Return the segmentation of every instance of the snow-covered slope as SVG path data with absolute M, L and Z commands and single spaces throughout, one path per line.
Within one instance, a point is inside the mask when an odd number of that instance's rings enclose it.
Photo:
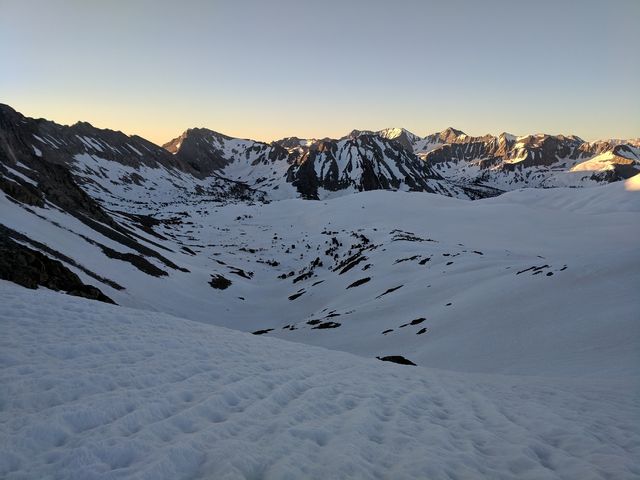
M 638 379 L 640 375 L 640 300 L 640 175 L 598 187 L 599 183 L 632 175 L 637 166 L 638 146 L 615 141 L 586 144 L 576 137 L 471 138 L 452 128 L 421 140 L 403 129 L 354 133 L 337 141 L 288 139 L 270 144 L 230 138 L 207 130 L 192 130 L 163 149 L 136 137 L 81 124 L 67 127 L 25 117 L 0 105 L 0 440 L 0 478 L 635 478 L 640 472 L 632 460 L 638 453 Z M 594 188 L 514 189 L 518 186 L 585 185 L 576 176 L 587 175 Z M 409 141 L 420 142 L 424 161 L 406 148 Z M 387 365 L 374 357 L 417 365 L 413 367 Z M 501 189 L 511 192 L 471 202 L 460 199 L 495 195 Z
M 493 187 L 504 192 L 523 187 L 536 188 L 592 186 L 628 178 L 640 172 L 640 151 L 633 141 L 623 142 L 617 140 L 588 143 L 576 136 L 530 135 L 518 137 L 505 133 L 498 136 L 470 137 L 457 130 L 458 134 L 436 134 L 414 142 L 412 149 L 424 161 L 445 178 L 457 184 Z
M 64 126 L 45 120 L 25 117 L 8 106 L 0 104 L 0 184 L 5 190 L 7 183 L 36 183 L 40 191 L 54 191 L 58 197 L 65 194 L 50 175 L 52 170 L 56 170 L 58 176 L 71 174 L 74 182 L 104 206 L 116 209 L 131 209 L 142 203 L 157 210 L 167 203 L 175 201 L 184 202 L 260 200 L 264 195 L 247 187 L 245 183 L 229 180 L 216 175 L 205 176 L 188 162 L 184 161 L 162 148 L 136 136 L 128 136 L 120 132 L 96 128 L 87 123 L 78 123 L 71 126 Z
M 444 371 L 395 365 L 268 338 L 260 338 L 166 315 L 106 305 L 47 291 L 32 292 L 0 280 L 0 445 L 0 475 L 7 480 L 30 478 L 102 479 L 113 478 L 160 479 L 411 478 L 564 479 L 588 478 L 637 479 L 640 438 L 637 376 L 583 380 L 459 374 Z
M 443 179 L 415 156 L 408 152 L 397 143 L 378 135 L 364 132 L 352 132 L 351 136 L 336 140 L 323 140 L 310 143 L 306 148 L 293 150 L 294 158 L 293 164 L 287 173 L 287 178 L 298 190 L 304 198 L 323 198 L 361 191 L 384 190 L 416 191 L 438 193 L 453 197 L 474 198 L 483 196 L 472 189 L 466 189 Z
M 403 129 L 394 128 L 380 131 L 376 134 L 395 141 L 408 151 L 416 154 L 441 176 L 459 185 L 492 187 L 498 191 L 508 191 L 524 187 L 538 188 L 592 186 L 631 177 L 640 171 L 640 153 L 638 139 L 625 140 L 611 139 L 588 143 L 576 136 L 551 135 L 541 134 L 517 137 L 505 132 L 497 136 L 491 135 L 472 137 L 452 127 L 422 138 Z
M 118 304 L 162 312 L 251 332 L 268 329 L 265 335 L 352 352 L 364 356 L 404 355 L 416 364 L 468 371 L 535 374 L 546 364 L 556 365 L 556 373 L 574 375 L 615 370 L 610 353 L 614 349 L 627 366 L 638 350 L 637 298 L 634 286 L 640 282 L 640 195 L 621 182 L 590 189 L 521 190 L 491 199 L 469 202 L 433 194 L 376 191 L 317 202 L 296 199 L 262 204 L 171 204 L 156 214 L 154 222 L 120 214 L 112 216 L 136 244 L 67 213 L 51 205 L 22 205 L 0 195 L 2 223 L 12 231 L 8 236 L 41 252 L 44 244 L 86 284 L 93 285 Z M 595 349 L 587 365 L 579 352 Z
M 205 129 L 192 129 L 163 146 L 179 160 L 186 163 L 206 176 L 213 175 L 243 183 L 275 200 L 299 197 L 310 199 L 323 199 L 361 191 L 376 190 L 424 191 L 464 198 L 476 198 L 484 196 L 484 190 L 458 186 L 435 173 L 424 163 L 398 143 L 403 137 L 393 137 L 398 133 L 392 130 L 374 133 L 353 131 L 350 136 L 340 139 L 304 140 L 288 138 L 270 144 L 233 138 Z M 417 138 L 406 136 L 405 146 Z
M 287 181 L 287 171 L 292 161 L 289 150 L 275 142 L 270 144 L 251 140 L 234 138 L 204 128 L 188 129 L 180 136 L 162 146 L 179 160 L 187 163 L 203 175 L 220 177 L 244 184 L 268 194 L 270 199 L 292 198 L 297 196 L 295 189 Z
M 86 192 L 110 208 L 121 209 L 123 202 L 130 209 L 145 203 L 158 209 L 177 198 L 194 204 L 212 201 L 280 200 L 294 198 L 325 199 L 360 191 L 379 190 L 420 191 L 467 199 L 483 198 L 521 187 L 591 186 L 627 178 L 640 171 L 640 150 L 634 141 L 609 140 L 588 144 L 576 137 L 537 135 L 516 138 L 511 135 L 472 137 L 452 128 L 422 138 L 402 128 L 391 128 L 375 132 L 355 130 L 341 139 L 308 139 L 288 138 L 270 143 L 234 138 L 203 128 L 190 129 L 161 148 L 137 136 L 128 136 L 120 132 L 96 128 L 84 121 L 66 127 L 46 120 L 27 118 L 5 105 L 0 105 L 0 184 L 10 168 L 13 176 L 29 176 L 27 168 L 39 170 L 42 162 L 66 167 Z
M 424 163 L 416 164 L 397 142 L 359 131 L 340 141 L 305 142 L 291 139 L 281 149 L 298 149 L 296 155 L 307 158 L 290 164 L 283 157 L 261 166 L 282 165 L 281 173 L 314 168 L 308 178 L 297 172 L 294 178 L 346 182 L 335 191 L 313 184 L 320 198 L 336 194 L 336 198 L 312 202 L 295 198 L 256 204 L 266 193 L 245 184 L 234 189 L 234 179 L 202 175 L 174 155 L 158 148 L 158 161 L 136 164 L 128 156 L 98 156 L 86 134 L 81 153 L 75 141 L 59 142 L 46 151 L 33 149 L 34 136 L 57 130 L 68 136 L 79 127 L 63 127 L 4 111 L 0 157 L 0 277 L 28 286 L 44 286 L 125 305 L 368 356 L 403 355 L 418 364 L 466 371 L 535 374 L 546 361 L 556 365 L 559 375 L 613 370 L 608 352 L 615 349 L 626 360 L 634 355 L 637 311 L 634 287 L 639 281 L 640 196 L 623 181 L 589 189 L 527 189 L 472 202 L 429 193 L 379 190 L 339 196 L 362 187 L 361 180 L 399 182 L 392 188 L 411 189 L 401 178 L 417 178 Z M 256 163 L 251 152 L 272 147 L 240 143 L 228 137 L 210 137 L 233 161 L 215 169 L 226 174 Z M 100 148 L 106 152 L 109 138 L 127 141 L 124 134 L 85 127 L 101 138 Z M 580 351 L 598 346 L 588 365 L 580 362 Z M 423 187 L 443 185 L 423 171 Z M 442 140 L 462 137 L 453 129 L 437 136 Z M 251 160 L 248 164 L 234 158 L 241 150 Z M 539 149 L 559 144 L 539 138 Z M 496 340 L 496 332 L 506 332 L 506 340 Z M 218 184 L 220 196 L 206 189 Z M 606 146 L 600 146 L 600 159 L 607 155 Z M 578 138 L 565 139 L 583 148 Z M 516 140 L 504 134 L 505 143 Z M 363 172 L 375 169 L 371 178 Z

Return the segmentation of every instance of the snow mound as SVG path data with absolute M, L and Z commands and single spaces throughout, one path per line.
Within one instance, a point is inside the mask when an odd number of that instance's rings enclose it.
M 628 191 L 639 191 L 640 189 L 640 174 L 637 174 L 624 182 L 625 188 Z
M 482 200 L 483 204 L 524 204 L 531 207 L 555 210 L 561 210 L 584 214 L 607 214 L 640 212 L 640 196 L 636 193 L 629 193 L 640 190 L 640 173 L 623 182 L 617 182 L 587 189 L 575 188 L 567 188 L 537 189 L 528 188 L 508 192 L 498 197 Z
M 458 374 L 425 368 L 395 365 L 332 351 L 232 331 L 161 314 L 110 306 L 46 291 L 31 291 L 0 281 L 0 460 L 1 478 L 164 479 L 428 478 L 432 479 L 469 478 L 639 478 L 640 430 L 637 378 L 594 381 Z

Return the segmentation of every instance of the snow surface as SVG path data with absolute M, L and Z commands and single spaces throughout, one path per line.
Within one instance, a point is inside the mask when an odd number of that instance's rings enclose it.
M 0 280 L 0 476 L 5 479 L 63 478 L 68 479 L 245 479 L 352 478 L 625 479 L 640 478 L 640 406 L 638 377 L 577 379 L 468 374 L 390 364 L 333 351 L 242 333 L 157 313 L 112 306 L 44 290 L 30 291 Z
M 494 198 L 470 202 L 433 194 L 378 191 L 353 194 L 353 187 L 340 192 L 318 191 L 323 201 L 283 200 L 264 204 L 224 202 L 215 178 L 200 180 L 170 169 L 123 165 L 91 154 L 76 155 L 73 168 L 83 185 L 138 242 L 181 267 L 176 270 L 150 254 L 142 258 L 168 274 L 154 277 L 124 259 L 140 252 L 49 203 L 42 207 L 20 205 L 0 192 L 0 222 L 74 260 L 65 266 L 123 306 L 110 306 L 43 290 L 32 292 L 0 281 L 0 478 L 479 478 L 639 478 L 640 304 L 640 176 L 601 187 L 516 190 Z M 229 163 L 223 173 L 259 188 L 279 185 L 282 198 L 292 197 L 293 187 L 284 180 L 287 162 L 258 165 L 255 149 L 269 146 L 231 140 L 219 143 L 224 152 L 240 154 L 250 161 Z M 530 182 L 571 185 L 584 173 L 531 169 Z M 342 173 L 362 168 L 345 139 L 338 161 Z M 420 366 L 405 367 L 379 362 L 374 356 L 403 355 Z M 127 214 L 150 214 L 162 222 L 147 231 Z M 213 289 L 209 282 L 215 274 L 233 281 L 226 290 Z M 401 164 L 380 165 L 388 179 L 401 175 Z M 8 167 L 6 179 L 31 181 L 21 171 Z M 119 283 L 125 289 L 116 291 L 100 277 Z M 104 247 L 121 253 L 120 259 L 108 257 Z M 469 161 L 467 174 L 480 168 Z M 260 336 L 247 335 L 255 330 L 269 330 Z M 99 141 L 83 136 L 85 145 Z
M 266 335 L 366 356 L 403 355 L 419 365 L 467 372 L 567 376 L 624 376 L 638 373 L 640 345 L 639 301 L 636 288 L 640 283 L 640 195 L 627 186 L 631 181 L 587 189 L 524 189 L 486 200 L 470 202 L 425 193 L 367 192 L 320 202 L 290 200 L 261 204 L 190 203 L 177 198 L 159 212 L 154 191 L 146 205 L 140 196 L 134 205 L 122 201 L 116 210 L 154 212 L 161 218 L 177 218 L 182 221 L 155 227 L 160 239 L 125 223 L 142 238 L 141 242 L 189 271 L 171 270 L 151 256 L 146 259 L 169 274 L 163 277 L 150 276 L 126 261 L 108 258 L 94 241 L 127 255 L 134 251 L 98 233 L 74 217 L 49 206 L 25 208 L 0 195 L 2 223 L 74 259 L 80 265 L 126 288 L 118 291 L 67 264 L 85 282 L 96 286 L 120 305 L 161 312 L 249 332 L 272 328 Z M 361 234 L 371 242 L 362 253 L 364 260 L 343 274 L 338 266 L 360 250 Z M 233 281 L 226 290 L 213 289 L 209 283 L 213 274 Z M 334 329 L 315 329 L 315 323 L 332 321 L 340 324 Z M 421 325 L 402 327 L 407 322 L 424 317 Z M 346 288 L 365 277 L 371 280 L 356 288 Z M 309 268 L 318 257 L 323 265 Z M 182 251 L 188 247 L 195 255 Z
M 640 189 L 640 174 L 638 174 L 626 180 L 625 179 L 624 186 L 625 184 L 625 189 L 629 191 L 639 191 Z
M 577 164 L 571 168 L 570 172 L 587 171 L 597 171 L 595 172 L 613 170 L 617 164 L 625 163 L 629 165 L 633 165 L 634 161 L 614 154 L 611 150 L 596 156 L 586 161 Z
M 608 150 L 584 159 L 585 150 L 576 155 L 577 151 L 565 157 L 556 157 L 556 161 L 549 165 L 533 165 L 523 166 L 523 162 L 531 160 L 540 152 L 530 150 L 532 146 L 539 148 L 548 135 L 540 134 L 517 137 L 507 133 L 503 133 L 496 137 L 489 137 L 490 142 L 496 142 L 507 150 L 507 156 L 498 162 L 488 156 L 458 158 L 452 155 L 446 161 L 429 162 L 431 167 L 444 178 L 456 184 L 479 187 L 484 186 L 503 191 L 508 191 L 523 188 L 591 187 L 611 181 L 604 174 L 615 169 L 619 165 L 635 166 L 638 171 L 640 155 L 635 141 L 594 142 L 591 147 L 599 146 Z M 428 153 L 443 145 L 432 142 L 432 136 L 413 141 L 413 150 L 424 161 L 430 161 Z M 611 147 L 625 143 L 625 149 L 615 154 Z M 578 137 L 573 136 L 567 137 L 559 136 L 560 139 L 582 142 Z M 455 143 L 464 143 L 464 135 L 460 135 Z M 487 137 L 475 138 L 487 142 Z M 508 142 L 515 142 L 510 148 Z

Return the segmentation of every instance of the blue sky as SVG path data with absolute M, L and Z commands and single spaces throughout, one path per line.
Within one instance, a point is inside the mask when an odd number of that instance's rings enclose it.
M 139 134 L 160 144 L 193 126 L 206 127 L 236 136 L 267 140 L 296 135 L 302 137 L 341 136 L 354 128 L 374 129 L 402 126 L 422 136 L 454 125 L 472 135 L 505 131 L 520 134 L 541 132 L 575 134 L 587 139 L 640 136 L 640 61 L 640 0 L 580 1 L 388 1 L 280 0 L 186 1 L 0 0 L 0 100 L 28 115 L 49 118 L 65 124 L 85 119 L 97 126 Z

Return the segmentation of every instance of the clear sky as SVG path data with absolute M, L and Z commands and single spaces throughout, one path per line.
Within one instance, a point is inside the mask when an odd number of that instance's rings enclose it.
M 316 1 L 294 0 L 0 0 L 0 100 L 29 116 L 42 117 L 69 124 L 83 119 L 97 126 L 137 134 L 162 144 L 190 127 L 205 127 L 235 136 L 271 140 L 287 136 L 312 137 L 341 136 L 353 129 L 377 129 L 402 126 L 422 136 L 452 126 L 474 135 L 507 131 L 517 134 L 542 132 L 576 134 L 586 139 L 640 136 L 640 0 L 495 0 L 328 0 Z

